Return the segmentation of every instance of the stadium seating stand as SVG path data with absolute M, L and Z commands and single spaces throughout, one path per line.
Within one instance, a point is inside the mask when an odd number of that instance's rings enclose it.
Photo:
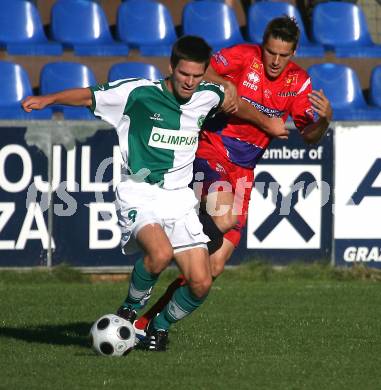
M 381 109 L 369 106 L 366 102 L 363 94 L 359 80 L 353 69 L 345 65 L 330 63 L 313 65 L 307 69 L 312 79 L 313 89 L 317 90 L 322 89 L 330 101 L 333 109 L 333 120 L 340 121 L 364 121 L 381 120 Z

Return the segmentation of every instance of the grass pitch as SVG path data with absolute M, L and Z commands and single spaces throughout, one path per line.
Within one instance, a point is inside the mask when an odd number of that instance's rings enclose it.
M 228 271 L 216 281 L 208 299 L 202 308 L 171 329 L 169 350 L 165 353 L 134 351 L 124 358 L 108 358 L 96 356 L 88 346 L 88 332 L 94 320 L 104 314 L 114 312 L 126 294 L 127 282 L 107 282 L 91 283 L 83 276 L 69 269 L 57 270 L 53 273 L 35 272 L 24 274 L 0 272 L 0 355 L 1 389 L 102 389 L 107 388 L 144 389 L 263 389 L 267 390 L 312 389 L 381 389 L 381 286 L 379 274 L 360 268 L 350 271 L 341 271 L 321 266 L 296 266 L 280 271 L 254 264 Z M 156 294 L 160 294 L 176 273 L 170 270 L 164 273 L 156 289 Z

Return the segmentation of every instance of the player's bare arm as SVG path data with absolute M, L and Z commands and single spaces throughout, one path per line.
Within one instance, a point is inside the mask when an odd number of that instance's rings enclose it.
M 39 96 L 29 96 L 24 99 L 21 104 L 23 108 L 26 112 L 30 112 L 33 110 L 40 110 L 51 104 L 60 104 L 76 106 L 91 106 L 92 100 L 91 92 L 89 88 L 78 88 L 74 89 L 70 89 L 62 91 L 57 93 Z
M 286 128 L 282 119 L 278 118 L 270 118 L 259 111 L 249 103 L 239 98 L 238 98 L 236 86 L 231 82 L 220 76 L 210 65 L 204 77 L 206 80 L 221 84 L 224 88 L 225 92 L 225 98 L 221 108 L 226 113 L 235 115 L 241 119 L 250 123 L 258 127 L 271 137 L 283 139 L 287 139 L 289 132 Z
M 271 137 L 276 138 L 284 139 L 288 139 L 289 131 L 287 130 L 283 121 L 281 118 L 271 118 L 264 114 L 259 111 L 249 103 L 242 99 L 237 99 L 237 109 L 233 114 L 239 118 L 244 121 L 249 123 L 259 128 Z M 227 114 L 232 114 L 230 111 L 225 109 L 225 99 L 221 109 Z M 226 105 L 229 107 L 229 104 Z
M 313 144 L 318 143 L 323 136 L 327 130 L 333 114 L 332 108 L 330 102 L 324 94 L 322 90 L 313 90 L 308 96 L 311 102 L 313 111 L 318 114 L 319 118 L 316 122 L 309 125 L 305 127 L 301 133 L 305 142 L 309 144 Z
M 239 98 L 238 110 L 234 115 L 241 119 L 258 127 L 268 135 L 274 138 L 284 139 L 288 139 L 289 131 L 285 126 L 285 124 L 281 118 L 271 118 L 264 114 L 259 111 L 249 103 Z

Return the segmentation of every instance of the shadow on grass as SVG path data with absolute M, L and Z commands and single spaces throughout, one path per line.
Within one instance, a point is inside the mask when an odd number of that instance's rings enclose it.
M 11 338 L 33 343 L 37 343 L 67 346 L 78 346 L 88 348 L 90 347 L 89 332 L 92 325 L 91 323 L 83 322 L 77 322 L 61 325 L 42 325 L 23 327 L 0 327 L 0 337 L 4 337 Z

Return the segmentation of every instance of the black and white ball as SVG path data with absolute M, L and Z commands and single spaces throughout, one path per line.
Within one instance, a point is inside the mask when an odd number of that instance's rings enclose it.
M 92 346 L 96 353 L 106 356 L 122 356 L 128 354 L 133 348 L 135 344 L 135 333 L 133 325 L 128 321 L 114 314 L 107 314 L 95 321 L 90 331 L 90 335 Z

